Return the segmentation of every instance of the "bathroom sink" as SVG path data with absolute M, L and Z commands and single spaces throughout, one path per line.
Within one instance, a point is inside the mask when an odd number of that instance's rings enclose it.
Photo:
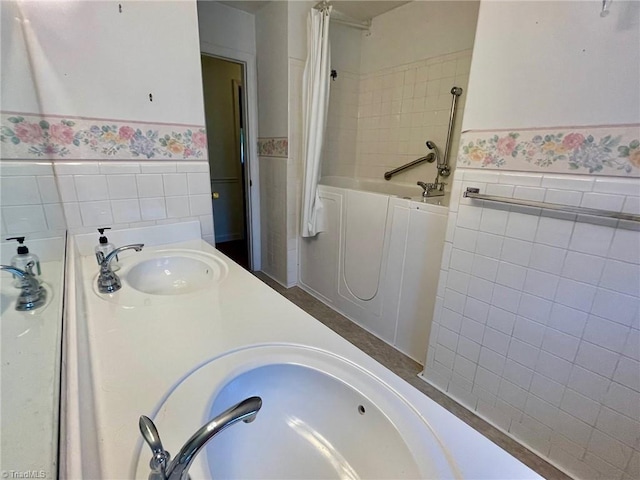
M 264 479 L 345 479 L 376 478 L 381 479 L 460 478 L 459 472 L 428 425 L 398 393 L 364 370 L 328 352 L 292 346 L 263 345 L 230 352 L 193 371 L 174 387 L 158 406 L 154 420 L 165 445 L 174 444 L 170 451 L 173 455 L 197 428 L 229 407 L 251 396 L 260 396 L 263 406 L 251 424 L 240 423 L 214 436 L 195 459 L 190 471 L 191 478 Z M 151 453 L 146 445 L 140 445 L 135 478 L 147 478 Z
M 129 285 L 140 292 L 157 295 L 179 295 L 186 294 L 209 288 L 216 278 L 216 270 L 207 262 L 194 258 L 178 255 L 156 257 L 138 263 L 129 270 L 124 278 Z

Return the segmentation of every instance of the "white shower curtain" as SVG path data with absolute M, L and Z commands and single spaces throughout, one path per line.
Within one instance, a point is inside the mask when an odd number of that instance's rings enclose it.
M 307 22 L 307 39 L 308 53 L 303 76 L 303 158 L 304 162 L 303 177 L 301 223 L 301 236 L 306 237 L 312 237 L 323 230 L 324 219 L 322 203 L 317 193 L 317 186 L 320 176 L 321 158 L 329 99 L 330 62 L 329 29 L 330 16 L 332 7 L 328 6 L 321 10 L 311 9 Z

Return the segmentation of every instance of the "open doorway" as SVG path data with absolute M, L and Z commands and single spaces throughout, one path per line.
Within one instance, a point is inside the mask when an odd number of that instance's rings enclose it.
M 216 248 L 246 269 L 252 269 L 250 250 L 250 208 L 247 194 L 250 184 L 246 154 L 245 98 L 244 83 L 245 73 L 243 64 L 207 55 L 201 55 L 205 111 L 208 145 L 212 199 Z

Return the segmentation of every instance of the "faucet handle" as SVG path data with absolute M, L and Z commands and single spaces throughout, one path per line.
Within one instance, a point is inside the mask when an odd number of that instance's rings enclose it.
M 162 480 L 167 478 L 166 473 L 166 469 L 170 459 L 170 455 L 163 447 L 159 434 L 155 425 L 151 419 L 143 415 L 139 420 L 139 429 L 144 439 L 151 449 L 152 453 L 152 457 L 150 461 L 150 467 L 152 471 L 149 477 L 149 480 Z

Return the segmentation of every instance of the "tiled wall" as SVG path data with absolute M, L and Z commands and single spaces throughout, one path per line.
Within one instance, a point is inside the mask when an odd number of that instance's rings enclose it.
M 17 162 L 3 161 L 0 165 L 1 236 L 22 235 L 37 232 L 56 230 L 64 230 L 66 226 L 64 215 L 59 196 L 52 163 L 45 161 L 41 162 L 29 161 Z
M 285 286 L 287 282 L 287 271 L 286 267 L 287 249 L 286 215 L 287 181 L 287 157 L 277 157 L 259 156 L 260 171 L 261 241 L 262 271 Z
M 195 219 L 200 220 L 203 238 L 213 244 L 214 236 L 210 182 L 207 162 L 181 161 L 177 162 L 165 160 L 161 162 L 138 162 L 134 161 L 120 162 L 56 162 L 55 167 L 60 194 L 68 227 L 76 232 L 91 231 L 100 226 L 129 227 L 167 223 Z
M 384 172 L 425 155 L 429 152 L 425 145 L 426 140 L 433 140 L 444 155 L 452 98 L 451 91 L 453 86 L 460 86 L 465 91 L 459 99 L 450 158 L 454 166 L 460 132 L 461 120 L 463 116 L 471 57 L 471 50 L 435 57 L 361 76 L 358 107 L 359 112 L 357 142 L 356 177 L 382 179 Z M 429 180 L 436 174 L 434 165 L 424 164 L 397 177 L 399 182 L 414 183 L 418 180 Z
M 461 168 L 456 171 L 436 307 L 425 369 L 425 379 L 577 478 L 640 479 L 640 264 L 640 232 L 628 225 L 624 229 L 617 221 L 606 219 L 576 222 L 575 216 L 519 207 L 510 208 L 461 198 L 462 191 L 468 187 L 479 187 L 481 193 L 613 210 L 640 214 L 640 181 L 634 179 L 470 170 Z
M 444 155 L 452 97 L 450 91 L 453 86 L 460 86 L 465 91 L 459 99 L 451 148 L 450 163 L 455 167 L 455 158 L 460 136 L 460 127 L 464 109 L 471 58 L 471 50 L 439 56 L 362 75 L 346 72 L 339 72 L 338 79 L 332 83 L 325 144 L 323 154 L 323 175 L 382 179 L 385 172 L 429 153 L 425 145 L 426 140 L 433 140 Z M 397 182 L 414 183 L 418 180 L 430 180 L 436 174 L 434 165 L 423 164 L 397 177 Z
M 357 151 L 358 115 L 358 105 L 360 82 L 359 74 L 342 70 L 338 74 L 338 78 L 330 84 L 330 97 L 325 138 L 323 146 L 322 172 L 323 176 L 336 176 L 355 177 Z

